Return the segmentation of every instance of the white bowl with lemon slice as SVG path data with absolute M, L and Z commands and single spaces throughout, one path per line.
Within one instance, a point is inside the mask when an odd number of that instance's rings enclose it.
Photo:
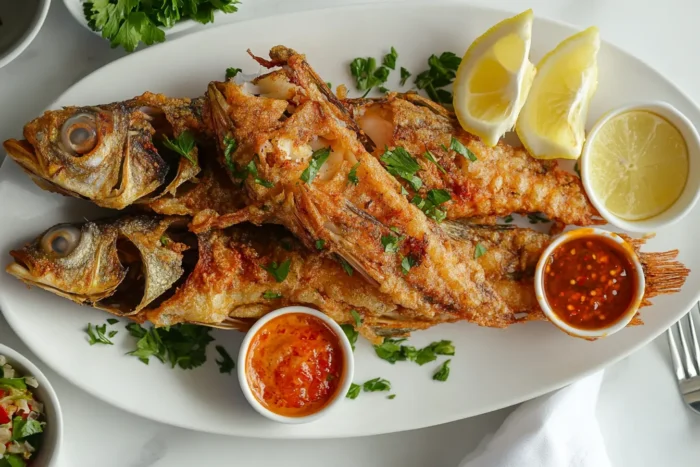
M 584 187 L 591 201 L 603 218 L 616 227 L 633 232 L 652 232 L 677 222 L 690 212 L 700 196 L 700 137 L 689 119 L 671 105 L 663 102 L 653 103 L 629 105 L 609 112 L 597 122 L 589 133 L 582 153 L 580 167 Z

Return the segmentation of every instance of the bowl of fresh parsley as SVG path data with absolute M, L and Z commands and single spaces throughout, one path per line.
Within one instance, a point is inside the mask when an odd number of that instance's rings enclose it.
M 149 45 L 165 41 L 167 35 L 181 32 L 199 24 L 213 23 L 216 17 L 222 14 L 235 13 L 241 0 L 63 0 L 72 15 L 80 24 L 98 34 L 110 42 L 111 48 L 121 47 L 128 52 L 133 52 L 140 44 Z

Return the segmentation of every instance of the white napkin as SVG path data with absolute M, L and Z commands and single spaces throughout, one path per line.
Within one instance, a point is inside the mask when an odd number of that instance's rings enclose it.
M 508 416 L 494 436 L 485 441 L 462 461 L 459 467 L 610 467 L 610 463 L 595 414 L 597 401 L 603 374 L 602 370 L 560 390 L 524 403 Z

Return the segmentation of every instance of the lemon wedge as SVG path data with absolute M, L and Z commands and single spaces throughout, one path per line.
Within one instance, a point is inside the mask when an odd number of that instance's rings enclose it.
M 473 42 L 465 54 L 458 69 L 454 83 L 453 106 L 461 126 L 467 131 L 478 136 L 489 146 L 495 146 L 505 133 L 513 128 L 519 112 L 525 101 L 536 72 L 534 65 L 528 59 L 530 49 L 533 14 L 531 9 L 505 20 L 492 27 Z
M 533 82 L 529 95 L 516 124 L 516 130 L 520 140 L 533 157 L 540 159 L 576 159 L 580 156 L 585 138 L 585 125 L 589 104 L 597 86 L 597 55 L 600 45 L 598 28 L 591 27 L 563 41 L 537 64 L 537 75 Z
M 680 131 L 665 118 L 646 110 L 637 110 L 619 114 L 602 123 L 586 146 L 584 178 L 586 182 L 599 202 L 612 214 L 625 220 L 636 221 L 651 218 L 667 210 L 680 196 L 686 184 L 689 171 L 689 160 L 687 144 Z

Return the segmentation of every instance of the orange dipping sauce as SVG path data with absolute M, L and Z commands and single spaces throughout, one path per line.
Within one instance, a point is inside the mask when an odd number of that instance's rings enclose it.
M 298 417 L 310 415 L 324 408 L 335 396 L 340 385 L 344 370 L 344 359 L 343 350 L 336 334 L 320 318 L 304 313 L 289 313 L 270 320 L 256 334 L 251 341 L 246 357 L 246 373 L 248 384 L 256 399 L 269 410 L 283 416 Z
M 551 308 L 563 321 L 576 328 L 590 330 L 605 328 L 620 319 L 631 306 L 637 292 L 637 272 L 627 252 L 613 240 L 598 236 L 582 236 L 563 243 L 557 247 L 547 260 L 543 276 L 546 298 Z

